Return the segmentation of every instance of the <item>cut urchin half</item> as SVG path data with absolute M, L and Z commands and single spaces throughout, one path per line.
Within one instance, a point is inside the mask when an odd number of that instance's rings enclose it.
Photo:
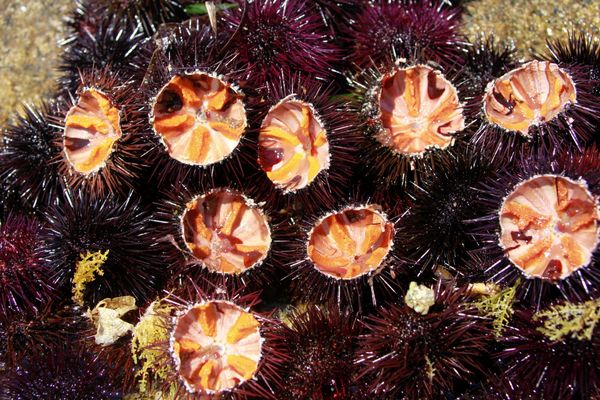
M 68 162 L 75 171 L 85 175 L 95 173 L 105 165 L 113 150 L 113 144 L 122 137 L 119 109 L 113 105 L 107 95 L 94 88 L 90 88 L 82 91 L 76 104 L 67 112 L 63 137 L 63 149 Z
M 157 35 L 158 39 L 144 49 L 153 56 L 142 88 L 145 98 L 144 112 L 148 119 L 147 140 L 152 143 L 152 150 L 147 154 L 154 166 L 151 182 L 161 190 L 176 182 L 188 184 L 215 177 L 226 177 L 224 184 L 234 181 L 239 183 L 244 180 L 246 171 L 256 166 L 256 151 L 254 141 L 249 139 L 247 132 L 249 116 L 253 115 L 252 106 L 248 101 L 246 95 L 238 85 L 240 72 L 236 70 L 233 58 L 223 50 L 227 39 L 221 31 L 216 35 L 209 26 L 201 23 L 199 19 L 191 19 L 183 23 L 164 27 Z
M 335 99 L 333 86 L 296 74 L 290 77 L 282 76 L 279 83 L 270 86 L 264 103 L 263 112 L 256 116 L 253 126 L 257 126 L 258 166 L 256 174 L 249 179 L 255 182 L 255 191 L 273 192 L 269 197 L 278 203 L 272 207 L 280 207 L 299 213 L 311 212 L 325 205 L 332 207 L 335 203 L 334 199 L 342 197 L 352 178 L 358 162 L 356 150 L 362 142 L 345 102 Z
M 225 301 L 209 301 L 196 304 L 179 314 L 176 318 L 170 340 L 172 355 L 177 367 L 177 373 L 189 392 L 205 394 L 217 394 L 233 390 L 241 384 L 253 378 L 257 371 L 261 356 L 263 338 L 261 337 L 259 320 L 250 312 L 233 303 Z
M 197 185 L 193 187 L 177 185 L 170 188 L 165 194 L 166 199 L 158 204 L 154 220 L 155 224 L 154 235 L 161 249 L 164 261 L 174 282 L 192 276 L 201 286 L 206 282 L 209 286 L 224 288 L 230 290 L 253 290 L 262 289 L 273 277 L 277 264 L 283 260 L 276 256 L 279 239 L 279 222 L 272 220 L 272 214 L 259 197 L 255 200 L 247 196 L 248 189 L 242 188 Z
M 186 204 L 186 209 L 182 216 L 182 235 L 188 249 L 208 270 L 225 274 L 239 274 L 260 264 L 266 257 L 269 251 L 271 243 L 271 233 L 267 218 L 259 207 L 240 193 L 233 191 L 222 189 L 209 192 L 194 199 Z
M 294 96 L 288 96 L 270 109 L 262 123 L 258 141 L 259 149 L 258 163 L 274 185 L 286 192 L 293 192 L 305 188 L 313 182 L 319 173 L 327 170 L 330 165 L 329 143 L 325 128 L 314 108 L 308 103 L 295 99 Z
M 517 67 L 489 83 L 484 93 L 482 107 L 484 119 L 482 124 L 472 137 L 472 142 L 496 153 L 511 152 L 530 142 L 546 147 L 558 149 L 569 146 L 581 151 L 586 143 L 592 136 L 600 111 L 595 97 L 592 93 L 594 85 L 585 66 L 534 60 Z
M 597 199 L 589 191 L 585 182 L 554 175 L 540 175 L 519 183 L 505 199 L 500 210 L 500 225 L 501 229 L 500 244 L 511 262 L 528 277 L 546 278 L 552 280 L 564 279 L 580 268 L 589 265 L 592 255 L 598 244 L 599 229 L 598 224 L 599 213 Z
M 285 357 L 282 352 L 285 347 L 277 333 L 281 323 L 264 314 L 255 312 L 254 307 L 259 301 L 256 293 L 241 296 L 239 292 L 212 288 L 206 291 L 197 284 L 198 280 L 187 277 L 178 287 L 171 288 L 174 292 L 161 301 L 161 305 L 154 309 L 155 317 L 145 320 L 145 328 L 135 329 L 138 339 L 143 330 L 156 330 L 160 335 L 146 336 L 143 342 L 155 350 L 154 355 L 144 361 L 151 367 L 158 369 L 160 373 L 154 373 L 157 387 L 164 393 L 176 393 L 176 398 L 192 399 L 217 396 L 227 398 L 254 398 L 275 399 L 274 393 L 275 383 L 281 372 L 281 366 Z
M 575 85 L 571 77 L 555 63 L 533 61 L 511 71 L 489 84 L 484 99 L 484 112 L 490 122 L 499 126 L 508 131 L 515 131 L 526 137 L 530 136 L 529 130 L 532 126 L 536 126 L 553 119 L 564 110 L 567 105 L 576 102 L 577 96 Z
M 376 295 L 382 287 L 394 291 L 390 275 L 395 267 L 392 249 L 394 244 L 395 224 L 383 211 L 380 205 L 372 203 L 348 205 L 338 211 L 331 211 L 318 218 L 309 218 L 303 222 L 305 232 L 294 243 L 297 260 L 293 260 L 289 263 L 290 277 L 297 290 L 297 294 L 301 299 L 319 302 L 337 301 L 342 308 L 354 308 L 358 302 L 362 304 L 363 292 L 371 292 L 372 301 L 376 303 Z
M 384 75 L 380 82 L 379 104 L 379 114 L 382 127 L 376 138 L 381 144 L 402 155 L 419 156 L 431 148 L 445 149 L 453 143 L 452 134 L 464 129 L 464 119 L 456 88 L 439 72 L 428 66 L 422 65 L 417 65 L 408 68 L 396 69 L 393 73 Z
M 63 100 L 59 102 L 59 115 L 52 118 L 55 127 L 59 129 L 55 133 L 55 141 L 62 154 L 54 160 L 58 166 L 60 176 L 68 188 L 77 190 L 83 187 L 94 195 L 103 196 L 112 193 L 124 196 L 130 191 L 142 187 L 143 173 L 151 166 L 145 156 L 150 147 L 141 134 L 145 120 L 139 110 L 138 98 L 131 95 L 136 89 L 135 82 L 124 78 L 109 68 L 81 72 L 81 86 L 73 93 L 66 93 Z
M 477 190 L 480 194 L 474 201 L 474 207 L 478 207 L 478 216 L 466 222 L 468 232 L 481 240 L 481 248 L 474 252 L 484 254 L 483 259 L 487 260 L 482 267 L 490 279 L 499 284 L 512 285 L 520 278 L 518 298 L 535 304 L 538 308 L 559 296 L 573 300 L 583 300 L 597 294 L 600 281 L 598 266 L 599 209 L 598 205 L 600 177 L 597 172 L 600 161 L 597 149 L 589 148 L 582 155 L 566 151 L 550 155 L 542 153 L 522 156 L 517 167 L 500 172 L 479 185 Z
M 309 234 L 307 253 L 316 270 L 325 275 L 337 279 L 351 280 L 373 272 L 380 266 L 392 247 L 394 232 L 394 226 L 380 210 L 374 205 L 368 205 L 363 207 L 353 207 L 329 215 L 321 219 Z
M 229 83 L 203 72 L 196 72 L 191 74 L 176 75 L 161 89 L 152 108 L 151 123 L 157 135 L 159 135 L 169 155 L 176 160 L 185 164 L 205 166 L 221 161 L 230 156 L 239 143 L 247 125 L 246 112 L 240 92 Z
M 441 71 L 423 63 L 409 66 L 396 66 L 386 72 L 375 70 L 362 72 L 365 82 L 355 82 L 360 103 L 358 113 L 360 126 L 367 139 L 363 149 L 366 164 L 377 180 L 389 184 L 399 183 L 403 186 L 412 179 L 417 178 L 427 165 L 435 163 L 436 154 L 451 147 L 460 133 L 465 127 L 465 119 L 457 85 L 453 84 Z

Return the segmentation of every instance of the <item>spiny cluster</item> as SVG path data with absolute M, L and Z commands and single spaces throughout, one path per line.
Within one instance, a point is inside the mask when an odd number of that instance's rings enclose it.
M 600 49 L 597 39 L 573 32 L 567 41 L 550 42 L 548 54 L 515 60 L 513 48 L 490 36 L 472 43 L 460 34 L 461 2 L 402 0 L 234 0 L 226 2 L 196 2 L 185 0 L 80 0 L 70 19 L 56 92 L 41 108 L 30 107 L 1 133 L 0 162 L 0 398 L 151 398 L 394 399 L 485 398 L 580 399 L 600 398 L 600 248 L 600 151 L 596 148 L 600 135 Z

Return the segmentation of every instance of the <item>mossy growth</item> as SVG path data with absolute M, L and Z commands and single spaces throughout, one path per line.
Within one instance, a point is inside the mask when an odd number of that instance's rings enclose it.
M 479 300 L 473 303 L 475 306 L 482 315 L 488 318 L 492 319 L 494 333 L 497 337 L 501 337 L 514 312 L 513 306 L 515 301 L 516 293 L 520 281 L 517 281 L 513 286 L 505 288 L 505 289 L 485 295 Z
M 170 314 L 173 308 L 162 300 L 152 302 L 132 331 L 132 357 L 135 363 L 140 367 L 136 373 L 138 380 L 138 389 L 140 393 L 149 393 L 154 392 L 154 385 L 159 381 L 164 381 L 169 377 L 171 364 L 165 361 L 164 344 L 169 341 Z M 167 393 L 163 393 L 164 398 L 170 398 Z
M 97 276 L 102 276 L 104 273 L 102 267 L 107 259 L 108 258 L 109 250 L 104 251 L 88 252 L 80 254 L 80 260 L 77 261 L 73 279 L 72 296 L 73 301 L 80 306 L 84 306 L 84 295 L 87 284 L 94 281 Z
M 557 341 L 569 338 L 580 340 L 591 340 L 596 325 L 600 319 L 600 299 L 586 301 L 582 303 L 574 303 L 566 302 L 562 304 L 552 306 L 546 310 L 537 313 L 533 316 L 533 320 L 542 322 L 542 326 L 538 327 L 537 330 L 553 341 Z

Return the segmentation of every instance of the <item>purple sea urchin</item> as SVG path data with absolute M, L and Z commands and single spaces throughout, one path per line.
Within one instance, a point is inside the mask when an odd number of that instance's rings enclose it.
M 109 375 L 110 366 L 94 356 L 94 353 L 77 344 L 70 343 L 69 345 L 63 345 L 44 353 L 30 356 L 21 360 L 18 365 L 0 378 L 3 394 L 0 390 L 0 395 L 7 395 L 9 399 L 21 400 L 54 399 L 76 400 L 84 398 L 103 400 L 121 399 L 124 394 L 119 391 L 120 384 Z
M 339 51 L 327 34 L 327 29 L 314 6 L 309 2 L 294 0 L 252 0 L 244 3 L 240 8 L 228 11 L 224 16 L 225 28 L 233 37 L 231 44 L 243 73 L 244 80 L 258 90 L 266 83 L 276 83 L 281 76 L 288 76 L 296 72 L 322 80 L 332 77 L 335 73 L 333 67 Z
M 34 218 L 10 213 L 0 224 L 0 322 L 10 321 L 14 316 L 22 317 L 34 315 L 52 299 L 56 294 L 55 288 L 49 278 L 50 265 L 48 264 L 44 253 L 45 227 Z
M 475 203 L 475 207 L 481 207 L 481 214 L 469 222 L 469 233 L 480 238 L 482 246 L 477 252 L 483 252 L 489 261 L 484 268 L 493 281 L 511 286 L 519 277 L 527 278 L 520 284 L 519 299 L 526 298 L 540 306 L 540 302 L 550 300 L 559 293 L 566 298 L 582 300 L 598 291 L 597 242 L 596 221 L 599 184 L 598 165 L 600 157 L 596 148 L 590 148 L 580 155 L 565 151 L 555 155 L 549 155 L 542 152 L 522 155 L 517 168 L 503 172 L 479 186 L 479 195 Z M 556 232 L 547 231 L 549 226 L 556 226 Z M 556 222 L 561 218 L 565 221 L 560 223 Z
M 59 172 L 69 188 L 77 189 L 82 188 L 101 197 L 109 193 L 125 195 L 132 189 L 141 187 L 141 175 L 150 166 L 143 158 L 149 147 L 140 134 L 146 123 L 138 111 L 139 105 L 132 93 L 136 84 L 131 81 L 123 81 L 118 74 L 105 69 L 100 71 L 90 71 L 81 75 L 82 84 L 70 100 L 61 103 L 61 116 L 54 124 L 62 130 L 56 132 L 55 142 L 59 143 L 63 155 L 57 160 Z
M 220 53 L 225 42 L 222 34 L 215 35 L 209 27 L 194 19 L 174 27 L 164 33 L 164 44 L 156 48 L 148 77 L 143 86 L 147 103 L 145 108 L 153 134 L 149 138 L 153 144 L 153 151 L 147 156 L 153 160 L 155 180 L 161 188 L 173 182 L 191 183 L 212 176 L 225 176 L 234 181 L 241 181 L 245 170 L 255 163 L 255 145 L 247 138 L 248 116 L 251 107 L 246 100 L 244 93 L 236 83 L 239 75 L 230 56 Z
M 74 92 L 82 85 L 81 76 L 88 76 L 94 71 L 104 70 L 110 75 L 118 76 L 125 81 L 133 80 L 140 85 L 151 57 L 142 51 L 145 41 L 140 29 L 126 24 L 113 16 L 102 19 L 97 19 L 89 15 L 84 15 L 71 22 L 71 35 L 63 40 L 62 44 L 65 50 L 59 69 L 63 75 L 59 78 L 60 88 L 66 92 Z
M 336 307 L 309 305 L 306 310 L 293 310 L 285 315 L 286 325 L 282 324 L 274 332 L 286 346 L 282 351 L 286 356 L 276 394 L 277 398 L 282 400 L 301 399 L 323 400 L 328 399 L 359 399 L 366 395 L 362 390 L 364 385 L 355 381 L 356 376 L 352 375 L 355 350 L 361 327 L 356 315 L 346 312 L 342 312 Z
M 409 307 L 392 304 L 381 307 L 378 315 L 366 317 L 365 330 L 360 339 L 357 365 L 375 396 L 386 398 L 427 399 L 441 398 L 447 393 L 458 391 L 467 384 L 478 378 L 485 370 L 484 361 L 489 355 L 489 346 L 491 335 L 491 328 L 478 317 L 474 309 L 461 303 L 461 295 L 437 286 L 435 304 L 431 310 L 423 315 Z
M 352 49 L 347 59 L 362 68 L 380 66 L 391 54 L 396 58 L 412 59 L 415 55 L 419 55 L 423 58 L 437 62 L 447 66 L 457 63 L 461 58 L 462 44 L 463 40 L 458 31 L 459 22 L 461 13 L 460 9 L 446 6 L 443 1 L 433 0 L 422 1 L 408 0 L 378 0 L 374 2 L 364 2 L 362 9 L 358 15 L 351 18 L 347 33 L 349 45 Z
M 344 103 L 331 100 L 332 86 L 324 88 L 322 84 L 296 75 L 292 78 L 282 78 L 282 83 L 269 87 L 268 102 L 270 107 L 261 122 L 258 137 L 258 163 L 260 167 L 259 175 L 265 175 L 255 190 L 265 190 L 263 181 L 271 181 L 271 190 L 278 192 L 274 197 L 283 197 L 284 207 L 309 212 L 329 202 L 333 198 L 339 198 L 348 184 L 358 162 L 356 152 L 360 139 L 351 122 L 351 118 Z
M 49 114 L 55 113 L 53 104 L 44 104 L 39 108 L 27 107 L 24 115 L 19 116 L 15 125 L 8 127 L 3 134 L 3 144 L 0 148 L 0 176 L 6 189 L 18 195 L 27 206 L 42 209 L 56 198 L 61 186 L 56 163 L 50 162 L 60 156 L 60 149 L 54 142 L 54 129 L 49 122 Z
M 600 390 L 600 330 L 598 323 L 599 307 L 598 300 L 592 300 L 584 303 L 561 303 L 534 314 L 524 310 L 517 312 L 511 327 L 501 342 L 502 350 L 497 354 L 503 368 L 501 379 L 503 386 L 512 388 L 514 398 L 548 399 L 557 398 L 568 400 L 596 398 Z
M 460 97 L 460 86 L 452 82 L 460 81 L 456 71 L 450 70 L 446 72 L 422 63 L 388 61 L 386 66 L 364 71 L 357 79 L 352 81 L 356 96 L 354 105 L 360 129 L 365 136 L 365 142 L 362 147 L 360 157 L 365 160 L 366 168 L 376 181 L 389 185 L 404 186 L 412 180 L 420 180 L 419 175 L 435 164 L 438 157 L 462 138 L 462 132 L 465 127 L 464 106 Z
M 91 307 L 103 299 L 124 295 L 131 295 L 141 302 L 153 295 L 160 287 L 161 278 L 165 276 L 166 271 L 149 231 L 149 215 L 132 193 L 124 201 L 111 196 L 100 199 L 79 191 L 66 191 L 63 197 L 45 213 L 49 224 L 49 234 L 48 259 L 52 268 L 52 278 L 61 288 L 66 289 L 69 285 L 75 299 Z
M 556 63 L 561 63 L 574 66 L 583 66 L 587 67 L 588 77 L 595 82 L 593 93 L 596 96 L 600 96 L 600 67 L 600 45 L 593 37 L 582 32 L 578 33 L 572 32 L 569 36 L 567 40 L 556 40 L 548 43 L 549 59 Z
M 154 218 L 156 242 L 161 244 L 163 250 L 165 266 L 171 270 L 175 278 L 192 277 L 202 286 L 202 282 L 228 290 L 255 290 L 260 289 L 273 278 L 274 269 L 277 265 L 277 254 L 280 243 L 278 222 L 272 220 L 273 215 L 259 203 L 247 196 L 247 188 L 208 186 L 200 186 L 188 187 L 180 185 L 166 193 L 167 198 L 158 205 L 158 210 Z
M 458 146 L 440 156 L 434 168 L 419 182 L 410 187 L 407 194 L 409 199 L 407 203 L 408 210 L 398 227 L 398 241 L 400 250 L 406 258 L 414 261 L 421 272 L 441 267 L 464 279 L 463 272 L 468 276 L 472 271 L 468 268 L 462 270 L 469 251 L 478 247 L 477 237 L 468 233 L 468 227 L 464 222 L 478 216 L 478 210 L 473 199 L 478 195 L 476 187 L 498 171 L 503 165 L 498 160 L 493 161 L 487 156 L 468 146 Z
M 82 19 L 104 20 L 113 17 L 117 20 L 124 21 L 129 25 L 135 27 L 140 27 L 142 32 L 148 37 L 155 33 L 161 24 L 172 22 L 179 22 L 189 18 L 184 9 L 185 1 L 171 0 L 78 0 L 74 17 L 75 23 Z

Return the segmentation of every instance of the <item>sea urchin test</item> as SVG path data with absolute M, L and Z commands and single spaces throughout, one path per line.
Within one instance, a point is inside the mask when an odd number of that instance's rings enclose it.
M 257 265 L 266 258 L 271 244 L 271 234 L 267 219 L 261 210 L 248 199 L 236 191 L 224 189 L 217 189 L 194 199 L 187 204 L 186 209 L 182 217 L 182 233 L 187 246 L 195 258 L 201 261 L 204 266 L 212 271 L 228 274 L 239 274 Z
M 526 276 L 553 280 L 564 279 L 580 268 L 588 265 L 597 246 L 599 233 L 598 220 L 599 213 L 596 199 L 592 196 L 584 182 L 555 175 L 540 175 L 517 184 L 503 202 L 500 213 L 500 224 L 501 230 L 500 243 L 511 262 L 521 270 Z
M 221 161 L 228 157 L 238 145 L 247 125 L 246 112 L 241 96 L 231 85 L 216 77 L 201 72 L 184 75 L 176 75 L 162 88 L 153 107 L 152 126 L 164 143 L 170 156 L 185 164 L 205 166 Z
M 257 370 L 261 356 L 262 340 L 260 333 L 260 323 L 253 314 L 232 303 L 225 301 L 212 301 L 194 305 L 176 319 L 174 330 L 171 335 L 172 354 L 178 367 L 179 377 L 191 393 L 221 393 L 232 389 L 253 378 Z
M 104 166 L 112 151 L 114 143 L 121 138 L 120 118 L 118 109 L 112 105 L 108 97 L 98 90 L 91 88 L 83 91 L 80 96 L 76 105 L 71 108 L 66 115 L 63 139 L 65 157 L 75 171 L 86 175 L 97 171 Z
M 297 100 L 291 96 L 286 98 L 270 109 L 261 126 L 259 137 L 259 155 L 258 162 L 269 178 L 276 186 L 288 192 L 292 192 L 306 187 L 312 183 L 319 173 L 329 168 L 330 160 L 329 145 L 325 129 L 313 108 L 310 104 Z
M 354 279 L 376 270 L 382 263 L 392 247 L 394 232 L 393 224 L 373 205 L 358 207 L 351 207 L 337 213 L 331 214 L 319 221 L 310 233 L 308 244 L 308 256 L 317 270 L 328 276 L 339 279 Z
M 464 119 L 462 107 L 459 100 L 456 88 L 438 71 L 423 65 L 418 65 L 407 68 L 394 70 L 391 74 L 385 74 L 381 80 L 381 91 L 379 97 L 380 114 L 382 129 L 376 136 L 378 141 L 398 153 L 408 155 L 419 155 L 431 148 L 445 149 L 453 143 L 453 134 L 464 129 Z
M 484 111 L 489 121 L 509 131 L 516 131 L 525 136 L 530 136 L 528 128 L 550 121 L 563 111 L 568 104 L 576 102 L 576 91 L 574 82 L 569 75 L 555 64 L 548 62 L 532 61 L 511 71 L 489 84 L 484 99 Z

